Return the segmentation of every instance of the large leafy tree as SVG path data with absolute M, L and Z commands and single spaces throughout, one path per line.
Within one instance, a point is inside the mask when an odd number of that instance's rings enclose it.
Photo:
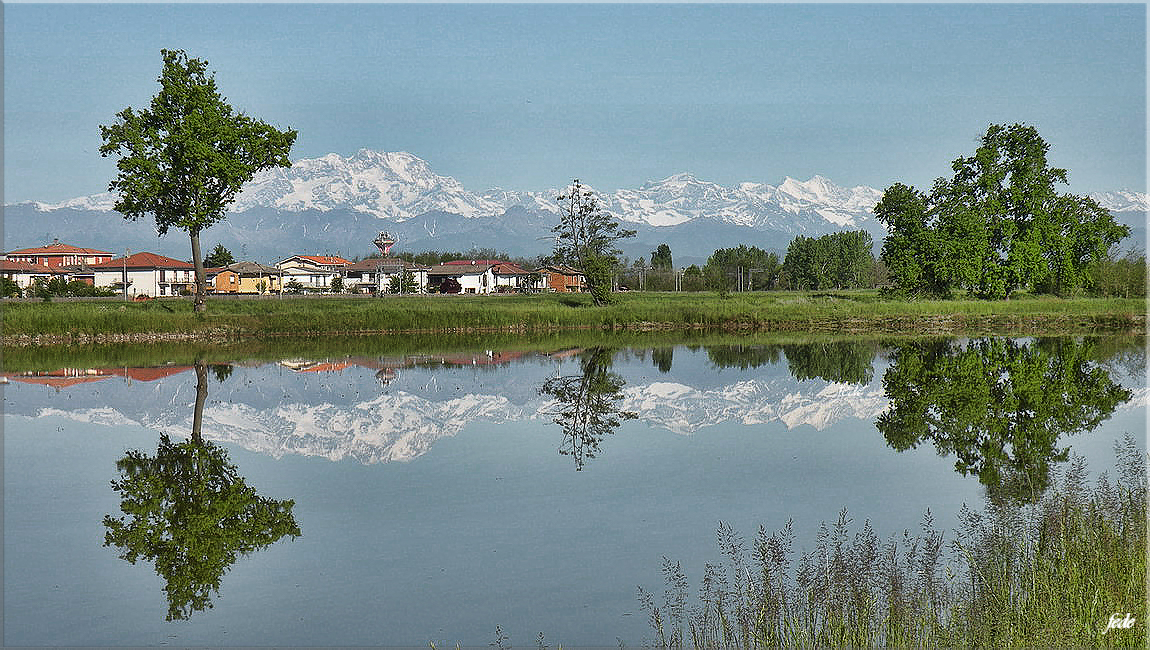
M 872 240 L 870 235 L 864 231 L 841 231 L 816 238 L 798 236 L 791 241 L 782 265 L 782 272 L 793 289 L 853 288 L 862 287 L 869 280 L 874 261 L 871 251 Z
M 163 435 L 154 456 L 132 449 L 116 464 L 121 476 L 111 484 L 121 496 L 122 517 L 104 516 L 105 546 L 117 546 L 120 558 L 134 564 L 141 559 L 154 563 L 155 572 L 164 579 L 168 605 L 167 620 L 186 619 L 194 612 L 212 607 L 211 593 L 219 593 L 221 580 L 238 557 L 262 549 L 288 534 L 293 538 L 301 534 L 292 512 L 294 501 L 263 498 L 239 474 L 223 448 L 201 439 L 201 422 L 207 387 L 207 366 L 197 363 L 197 390 L 191 439 L 176 444 Z
M 877 419 L 877 427 L 891 447 L 902 452 L 930 440 L 940 455 L 953 455 L 958 473 L 975 475 L 995 500 L 1034 501 L 1049 484 L 1051 463 L 1068 460 L 1069 450 L 1058 445 L 1062 436 L 1091 431 L 1111 416 L 1117 407 L 1131 398 L 1131 392 L 1114 382 L 1104 367 L 1092 361 L 1095 343 L 1061 339 L 1040 340 L 1032 343 L 1000 339 L 978 339 L 966 345 L 946 340 L 901 344 L 893 353 L 893 361 L 882 380 L 891 407 Z
M 218 92 L 214 76 L 208 72 L 207 61 L 191 58 L 182 50 L 162 50 L 163 69 L 159 78 L 161 89 L 147 109 L 124 108 L 113 124 L 100 127 L 103 141 L 101 155 L 119 154 L 118 175 L 109 183 L 109 191 L 119 196 L 114 208 L 132 221 L 151 214 L 161 236 L 174 226 L 189 233 L 196 276 L 195 311 L 205 310 L 206 281 L 199 237 L 201 231 L 223 219 L 228 205 L 232 203 L 244 184 L 263 168 L 291 166 L 288 155 L 298 133 L 291 129 L 282 131 L 242 113 L 237 113 Z
M 777 254 L 763 250 L 755 246 L 740 245 L 734 248 L 716 249 L 709 258 L 702 271 L 710 288 L 720 290 L 737 288 L 740 275 L 743 279 L 742 289 L 771 288 L 777 286 L 778 278 L 782 268 Z
M 583 273 L 587 287 L 596 305 L 605 305 L 610 301 L 611 277 L 622 251 L 617 246 L 617 241 L 636 235 L 635 231 L 621 228 L 620 222 L 600 207 L 594 194 L 575 179 L 569 190 L 557 198 L 560 208 L 560 221 L 551 231 L 556 234 L 554 256 L 557 261 L 579 268 Z
M 938 178 L 927 197 L 900 183 L 890 187 L 874 211 L 891 233 L 883 247 L 883 259 L 897 288 L 904 292 L 945 295 L 954 289 L 965 289 L 975 296 L 992 299 L 1006 298 L 1018 288 L 1045 288 L 1060 293 L 1084 285 L 1086 269 L 1104 258 L 1111 247 L 1129 234 L 1129 228 L 1115 222 L 1111 214 L 1090 198 L 1057 192 L 1056 185 L 1068 183 L 1067 170 L 1050 167 L 1046 159 L 1049 146 L 1031 125 L 990 125 L 973 156 L 957 158 L 952 164 L 953 178 Z

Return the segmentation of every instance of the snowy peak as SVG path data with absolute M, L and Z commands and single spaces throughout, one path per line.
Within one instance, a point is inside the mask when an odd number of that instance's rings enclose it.
M 1113 212 L 1150 212 L 1150 202 L 1146 193 L 1135 192 L 1127 190 L 1120 190 L 1112 192 L 1096 193 L 1089 195 L 1104 208 Z
M 342 207 L 384 218 L 400 221 L 431 211 L 438 210 L 471 217 L 502 212 L 499 205 L 469 192 L 453 177 L 437 175 L 427 162 L 407 152 L 381 152 L 362 149 L 353 156 L 346 158 L 333 153 L 318 158 L 297 160 L 290 168 L 267 170 L 257 175 L 238 197 L 233 209 L 241 211 L 255 207 L 271 207 L 292 211 L 313 210 L 326 211 Z

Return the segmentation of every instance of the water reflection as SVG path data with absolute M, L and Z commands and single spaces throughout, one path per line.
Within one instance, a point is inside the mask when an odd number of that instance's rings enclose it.
M 623 398 L 621 390 L 625 382 L 620 375 L 609 370 L 613 359 L 613 352 L 603 347 L 594 347 L 583 351 L 579 356 L 580 374 L 554 377 L 545 381 L 539 392 L 554 399 L 555 403 L 543 412 L 553 417 L 553 421 L 563 428 L 563 440 L 558 449 L 560 454 L 572 456 L 577 471 L 582 469 L 586 459 L 594 458 L 599 451 L 602 438 L 614 432 L 624 420 L 637 418 L 637 413 L 622 410 L 619 405 Z
M 1069 448 L 1058 448 L 1059 437 L 1091 431 L 1112 415 L 1117 407 L 1131 398 L 1132 393 L 1114 382 L 1106 370 L 1093 361 L 1094 343 L 1062 338 L 1026 342 L 1007 339 L 982 339 L 963 344 L 948 340 L 906 343 L 895 348 L 892 364 L 883 377 L 883 385 L 891 406 L 875 423 L 891 447 L 902 452 L 930 440 L 940 455 L 955 454 L 955 470 L 963 475 L 976 474 L 992 499 L 1032 502 L 1049 486 L 1051 463 L 1068 460 Z
M 197 387 L 191 439 L 176 444 L 162 434 L 155 454 L 150 456 L 138 450 L 130 450 L 116 463 L 121 477 L 112 481 L 112 488 L 121 495 L 121 517 L 104 516 L 105 546 L 116 546 L 120 558 L 134 565 L 140 558 L 153 563 L 157 574 L 165 581 L 169 620 L 186 619 L 194 612 L 212 607 L 211 595 L 219 593 L 221 579 L 238 557 L 264 548 L 288 534 L 293 538 L 302 534 L 292 514 L 293 500 L 274 500 L 259 496 L 230 463 L 226 449 L 202 439 L 202 416 L 207 393 L 207 366 L 196 362 Z
M 722 368 L 737 368 L 743 370 L 778 364 L 784 356 L 791 376 L 798 380 L 819 379 L 836 383 L 867 384 L 872 380 L 873 362 L 880 348 L 879 341 L 840 341 L 794 344 L 739 345 L 710 346 L 705 349 L 713 365 Z

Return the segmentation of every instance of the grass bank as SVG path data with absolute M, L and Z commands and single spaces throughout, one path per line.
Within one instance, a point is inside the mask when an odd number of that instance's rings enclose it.
M 563 330 L 623 330 L 692 329 L 774 332 L 1031 334 L 1036 333 L 1145 332 L 1146 301 L 1140 299 L 1027 297 L 1006 301 L 946 300 L 901 301 L 884 299 L 872 290 L 835 292 L 760 292 L 720 295 L 715 293 L 643 292 L 617 294 L 613 305 L 593 307 L 588 296 L 559 294 L 491 296 L 299 297 L 251 299 L 210 298 L 206 315 L 192 313 L 190 299 L 163 299 L 131 304 L 108 300 L 42 303 L 8 302 L 3 305 L 3 343 L 9 345 L 87 342 L 105 343 L 192 339 L 210 341 L 287 336 L 319 336 L 365 334 L 501 332 L 521 333 Z

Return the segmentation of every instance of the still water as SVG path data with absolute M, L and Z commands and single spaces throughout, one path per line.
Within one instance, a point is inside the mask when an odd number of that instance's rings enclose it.
M 552 645 L 642 645 L 653 637 L 636 599 L 637 586 L 660 592 L 662 557 L 680 561 L 694 589 L 706 563 L 717 559 L 715 528 L 722 521 L 748 534 L 794 522 L 797 550 L 810 549 L 819 525 L 846 508 L 858 527 L 867 519 L 882 538 L 916 529 L 928 508 L 942 531 L 955 527 L 958 508 L 990 498 L 1023 506 L 1036 497 L 1072 454 L 1084 456 L 1094 473 L 1113 467 L 1113 444 L 1129 431 L 1144 445 L 1147 404 L 1144 338 L 830 341 L 816 344 L 671 345 L 643 348 L 604 347 L 322 357 L 149 367 L 76 368 L 4 373 L 4 639 L 6 645 L 332 646 L 337 645 L 488 646 L 499 627 L 511 645 L 534 646 L 541 631 Z

